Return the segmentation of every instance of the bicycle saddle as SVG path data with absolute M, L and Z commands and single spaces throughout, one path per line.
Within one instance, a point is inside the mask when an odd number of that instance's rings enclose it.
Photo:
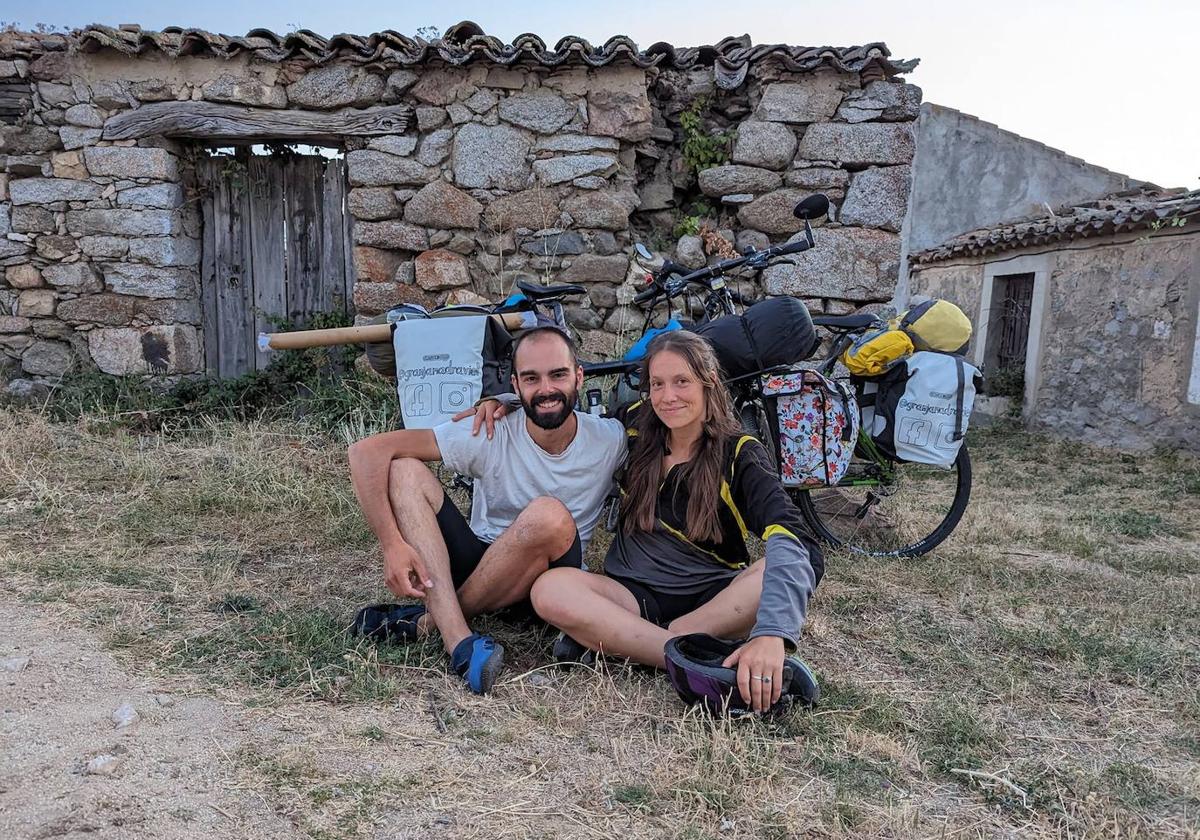
M 574 284 L 566 284 L 543 286 L 518 280 L 516 284 L 520 291 L 532 300 L 541 300 L 572 295 L 580 295 L 585 293 L 586 289 L 582 286 Z
M 854 330 L 869 327 L 880 320 L 878 316 L 868 313 L 858 313 L 844 316 L 827 316 L 819 315 L 811 317 L 814 325 L 844 330 Z

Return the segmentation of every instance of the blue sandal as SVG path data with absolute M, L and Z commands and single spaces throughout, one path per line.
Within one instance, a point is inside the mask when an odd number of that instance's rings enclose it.
M 473 633 L 456 645 L 451 657 L 451 668 L 465 679 L 472 691 L 478 694 L 485 694 L 490 692 L 503 666 L 504 648 L 491 637 Z
M 418 620 L 427 612 L 425 606 L 421 604 L 400 605 L 396 604 L 377 604 L 362 608 L 356 615 L 350 631 L 353 635 L 365 637 L 378 642 L 410 642 L 419 638 Z

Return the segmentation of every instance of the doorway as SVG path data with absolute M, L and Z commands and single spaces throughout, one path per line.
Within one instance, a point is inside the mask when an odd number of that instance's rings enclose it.
M 278 331 L 281 324 L 301 328 L 315 313 L 350 313 L 354 278 L 348 214 L 346 210 L 347 179 L 344 159 L 337 150 L 306 147 L 308 153 L 286 146 L 242 147 L 212 150 L 196 162 L 203 221 L 201 273 L 201 297 L 206 369 L 221 379 L 263 369 L 270 362 L 270 354 L 258 350 L 258 333 Z

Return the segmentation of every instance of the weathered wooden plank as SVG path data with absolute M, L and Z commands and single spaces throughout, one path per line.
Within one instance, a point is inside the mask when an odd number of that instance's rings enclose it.
M 322 264 L 321 208 L 323 188 L 322 159 L 315 156 L 289 157 L 284 164 L 287 216 L 288 314 L 295 328 L 306 324 L 309 315 L 322 310 L 320 276 Z
M 282 162 L 273 157 L 254 155 L 249 158 L 248 175 L 250 214 L 250 261 L 252 284 L 253 312 L 246 315 L 254 322 L 253 334 L 272 332 L 277 328 L 268 320 L 268 316 L 281 317 L 287 316 L 285 245 L 285 217 Z M 255 345 L 255 368 L 261 370 L 269 364 L 272 354 L 258 349 Z
M 414 109 L 406 104 L 324 112 L 295 109 L 281 110 L 189 101 L 153 103 L 116 115 L 105 122 L 102 137 L 109 140 L 136 139 L 152 136 L 182 137 L 215 141 L 306 140 L 336 141 L 341 135 L 366 136 L 402 133 L 411 122 Z
M 353 259 L 353 234 L 352 230 L 353 218 L 348 209 L 348 180 L 346 163 L 345 158 L 337 160 L 343 192 L 342 217 L 343 221 L 344 265 L 345 290 L 348 313 L 354 313 L 353 298 L 354 286 L 357 280 Z
M 222 158 L 223 167 L 214 196 L 214 217 L 217 221 L 215 246 L 217 314 L 220 348 L 217 373 L 222 377 L 238 376 L 253 369 L 255 338 L 251 309 L 253 302 L 249 254 L 246 245 L 249 239 L 249 198 L 244 176 L 238 177 L 238 167 L 246 167 L 248 154 L 233 160 Z
M 216 241 L 216 220 L 214 214 L 214 191 L 219 180 L 215 168 L 217 162 L 210 158 L 198 160 L 196 173 L 201 195 L 202 225 L 201 276 L 201 309 L 206 371 L 214 374 L 218 373 L 219 348 L 220 344 L 217 314 L 215 245 Z
M 323 163 L 323 191 L 321 207 L 322 260 L 320 276 L 322 311 L 348 312 L 348 297 L 345 276 L 345 255 L 346 241 L 344 225 L 344 198 L 341 160 L 325 159 Z

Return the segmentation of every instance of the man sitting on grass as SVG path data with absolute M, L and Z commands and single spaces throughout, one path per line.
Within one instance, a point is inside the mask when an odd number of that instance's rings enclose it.
M 411 640 L 437 629 L 454 668 L 477 694 L 489 692 L 502 666 L 503 648 L 490 637 L 471 632 L 468 622 L 472 617 L 526 601 L 535 579 L 550 567 L 581 567 L 583 553 L 611 488 L 611 478 L 626 451 L 623 425 L 574 410 L 584 374 L 569 339 L 558 328 L 544 327 L 522 334 L 513 345 L 513 386 L 525 410 L 506 415 L 488 437 L 472 435 L 472 423 L 446 423 L 430 430 L 401 430 L 375 435 L 353 444 L 348 451 L 352 483 L 367 522 L 383 548 L 386 586 L 398 596 L 420 598 L 421 604 L 363 610 L 356 621 L 356 630 L 393 639 Z M 437 461 L 475 480 L 469 526 L 425 462 Z

